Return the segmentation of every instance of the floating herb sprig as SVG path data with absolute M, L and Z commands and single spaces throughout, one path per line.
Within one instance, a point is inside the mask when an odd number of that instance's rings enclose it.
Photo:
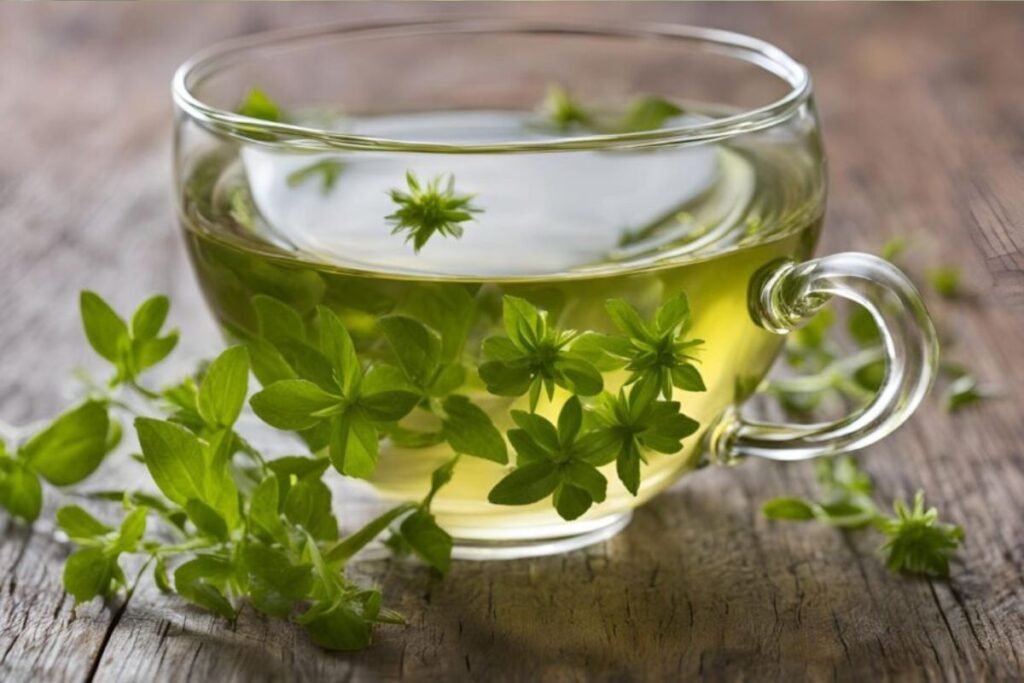
M 407 191 L 393 189 L 388 193 L 397 208 L 385 218 L 394 224 L 392 234 L 407 233 L 406 241 L 411 241 L 417 253 L 436 234 L 446 237 L 460 238 L 465 230 L 461 224 L 473 219 L 473 214 L 483 211 L 471 203 L 474 196 L 470 194 L 460 194 L 456 192 L 454 175 L 436 176 L 422 185 L 413 172 L 407 171 L 406 176 Z
M 673 102 L 662 97 L 648 95 L 636 97 L 622 110 L 610 111 L 586 105 L 572 96 L 567 89 L 559 85 L 551 85 L 540 108 L 541 114 L 550 126 L 563 133 L 575 130 L 606 134 L 636 133 L 661 128 L 667 121 L 683 113 L 683 109 Z

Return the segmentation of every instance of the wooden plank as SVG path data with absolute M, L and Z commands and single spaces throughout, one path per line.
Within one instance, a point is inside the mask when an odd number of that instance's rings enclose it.
M 318 651 L 297 628 L 245 612 L 234 627 L 145 586 L 125 605 L 88 605 L 74 614 L 58 583 L 66 547 L 5 521 L 0 540 L 0 676 L 6 680 L 247 680 L 298 679 L 522 680 L 805 679 L 1021 679 L 1024 675 L 1024 471 L 1019 448 L 1024 438 L 1021 295 L 1024 157 L 1024 72 L 1011 54 L 1024 44 L 1024 8 L 1018 5 L 868 6 L 834 3 L 820 6 L 700 5 L 500 6 L 487 11 L 534 16 L 668 18 L 743 30 L 779 42 L 813 69 L 831 162 L 832 196 L 823 251 L 876 249 L 891 235 L 908 233 L 916 240 L 907 261 L 918 271 L 937 261 L 960 264 L 975 299 L 934 309 L 941 328 L 956 332 L 950 356 L 970 363 L 982 380 L 1002 386 L 1004 399 L 950 416 L 933 401 L 907 427 L 863 456 L 884 497 L 909 494 L 920 485 L 949 517 L 967 527 L 968 540 L 950 583 L 894 579 L 872 556 L 875 541 L 812 526 L 770 524 L 757 511 L 765 497 L 813 491 L 811 468 L 758 462 L 697 473 L 638 512 L 632 526 L 607 544 L 562 557 L 494 564 L 458 563 L 444 583 L 413 567 L 379 562 L 361 568 L 410 619 L 409 627 L 383 629 L 372 650 L 349 656 Z M 169 77 L 175 65 L 196 48 L 227 36 L 276 25 L 409 13 L 407 6 L 378 5 L 0 6 L 0 124 L 5 146 L 0 158 L 0 416 L 15 423 L 45 417 L 65 401 L 58 374 L 88 360 L 77 330 L 75 291 L 88 285 L 125 306 L 154 290 L 175 298 L 174 322 L 190 331 L 181 358 L 207 354 L 220 343 L 193 283 L 173 228 L 169 189 Z M 465 12 L 465 5 L 417 6 L 416 12 Z

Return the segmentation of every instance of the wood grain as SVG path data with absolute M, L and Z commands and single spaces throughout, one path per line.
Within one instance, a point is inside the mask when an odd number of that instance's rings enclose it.
M 896 579 L 872 555 L 876 541 L 814 526 L 770 524 L 757 511 L 768 496 L 812 492 L 811 468 L 758 462 L 700 472 L 638 512 L 633 525 L 609 543 L 562 557 L 494 564 L 458 563 L 443 583 L 414 567 L 379 562 L 362 569 L 411 620 L 406 629 L 383 629 L 373 649 L 354 655 L 331 655 L 312 647 L 299 630 L 246 611 L 234 627 L 145 586 L 126 603 L 73 609 L 58 580 L 67 549 L 46 533 L 0 519 L 0 678 L 7 680 L 615 680 L 1023 680 L 1024 661 L 1024 293 L 1024 5 L 671 5 L 502 5 L 477 8 L 460 3 L 433 5 L 2 5 L 0 17 L 0 417 L 15 424 L 41 418 L 60 408 L 63 373 L 88 360 L 77 330 L 76 291 L 89 286 L 125 307 L 153 291 L 169 292 L 175 302 L 174 322 L 190 331 L 181 359 L 213 352 L 219 343 L 184 259 L 170 204 L 170 74 L 189 53 L 216 40 L 268 27 L 371 16 L 471 12 L 618 19 L 671 19 L 745 31 L 776 42 L 809 65 L 814 75 L 831 164 L 831 198 L 823 253 L 846 249 L 876 250 L 892 234 L 912 236 L 911 269 L 941 262 L 960 265 L 974 297 L 933 309 L 941 328 L 957 331 L 946 355 L 970 364 L 982 381 L 1001 386 L 1002 398 L 951 416 L 933 398 L 906 427 L 862 456 L 886 499 L 923 487 L 949 518 L 967 527 L 968 540 L 949 583 Z

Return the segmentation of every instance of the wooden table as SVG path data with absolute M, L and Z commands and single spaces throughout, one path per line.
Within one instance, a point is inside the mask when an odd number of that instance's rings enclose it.
M 738 29 L 775 41 L 811 67 L 815 79 L 831 163 L 831 199 L 822 253 L 846 249 L 877 250 L 889 235 L 912 236 L 911 268 L 942 262 L 960 265 L 974 297 L 933 311 L 944 328 L 957 330 L 948 356 L 967 362 L 983 381 L 1001 386 L 1004 396 L 978 408 L 948 415 L 934 397 L 908 425 L 861 458 L 887 500 L 923 487 L 948 518 L 966 526 L 968 539 L 949 583 L 893 577 L 872 557 L 878 538 L 845 536 L 822 526 L 770 524 L 761 517 L 758 505 L 771 495 L 813 493 L 813 467 L 750 462 L 734 470 L 706 469 L 638 512 L 630 528 L 608 543 L 562 557 L 495 564 L 458 563 L 443 583 L 414 566 L 381 564 L 366 568 L 394 606 L 410 617 L 408 628 L 382 628 L 372 649 L 355 655 L 327 654 L 310 644 L 299 629 L 244 611 L 234 627 L 147 587 L 125 604 L 73 606 L 59 584 L 66 548 L 46 534 L 0 519 L 0 678 L 9 681 L 342 679 L 491 680 L 878 679 L 1024 679 L 1024 268 L 1024 5 L 606 5 L 594 6 L 500 6 L 485 9 L 504 14 L 667 19 Z M 168 81 L 175 66 L 197 48 L 225 37 L 269 27 L 366 16 L 468 12 L 459 3 L 411 8 L 388 5 L 1 6 L 0 28 L 0 416 L 15 423 L 46 417 L 62 406 L 66 372 L 89 358 L 77 328 L 76 291 L 93 287 L 125 308 L 150 292 L 169 292 L 175 303 L 174 322 L 190 331 L 180 357 L 214 353 L 219 342 L 193 282 L 172 218 L 169 150 L 171 123 Z

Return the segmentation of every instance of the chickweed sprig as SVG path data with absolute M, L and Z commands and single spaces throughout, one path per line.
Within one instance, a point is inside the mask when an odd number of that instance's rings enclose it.
M 886 540 L 879 550 L 888 568 L 894 572 L 944 578 L 949 577 L 949 561 L 958 549 L 965 535 L 961 527 L 939 522 L 936 508 L 925 509 L 923 490 L 916 492 L 912 506 L 899 498 L 894 504 L 894 515 L 887 515 L 876 506 L 871 497 L 872 483 L 867 474 L 859 469 L 851 456 L 823 460 L 819 466 L 819 483 L 825 488 L 823 499 L 817 500 L 788 497 L 769 500 L 762 507 L 763 514 L 770 519 L 794 521 L 817 520 L 840 528 L 854 529 L 872 526 L 883 534 Z
M 407 191 L 393 189 L 388 192 L 397 209 L 385 218 L 394 224 L 391 234 L 406 233 L 406 242 L 412 242 L 415 251 L 419 252 L 435 234 L 445 237 L 460 238 L 464 232 L 462 224 L 473 219 L 473 214 L 483 211 L 471 203 L 475 195 L 456 193 L 454 175 L 439 175 L 422 184 L 412 171 L 407 171 L 406 176 Z

